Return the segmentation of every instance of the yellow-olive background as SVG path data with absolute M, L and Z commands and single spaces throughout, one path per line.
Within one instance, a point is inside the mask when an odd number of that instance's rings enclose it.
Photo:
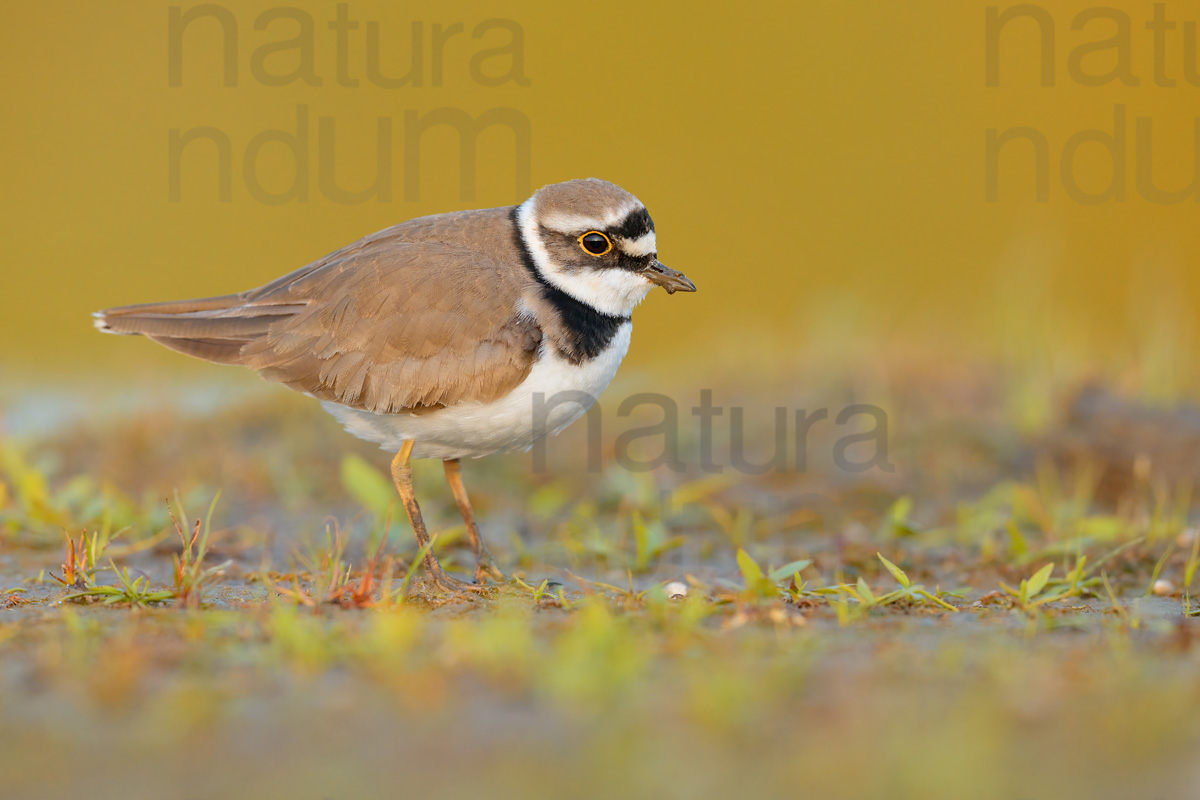
M 530 121 L 532 186 L 583 176 L 609 178 L 639 195 L 657 220 L 661 260 L 688 273 L 701 289 L 695 296 L 655 294 L 639 309 L 631 360 L 644 368 L 691 351 L 703 357 L 757 345 L 786 358 L 792 347 L 848 336 L 879 342 L 909 340 L 981 355 L 1015 337 L 1049 350 L 1070 344 L 1098 362 L 1158 345 L 1191 350 L 1191 311 L 1200 295 L 1200 205 L 1150 203 L 1138 194 L 1135 117 L 1151 119 L 1155 182 L 1178 189 L 1194 175 L 1193 123 L 1200 112 L 1200 89 L 1183 79 L 1185 25 L 1200 20 L 1200 3 L 1167 2 L 1164 14 L 1176 23 L 1163 56 L 1175 88 L 1155 86 L 1151 1 L 1118 4 L 1130 21 L 1130 64 L 1141 85 L 1082 86 L 1067 71 L 1073 49 L 1117 33 L 1117 23 L 1101 18 L 1072 31 L 1072 21 L 1087 3 L 1043 2 L 1055 23 L 1055 86 L 1043 87 L 1039 30 L 1028 18 L 1010 23 L 1000 36 L 1000 87 L 986 85 L 986 2 L 855 2 L 725 6 L 611 1 L 597 5 L 470 2 L 439 4 L 351 0 L 348 66 L 357 88 L 338 85 L 334 3 L 289 2 L 314 20 L 314 69 L 323 85 L 263 86 L 250 69 L 256 49 L 296 36 L 297 23 L 279 19 L 256 31 L 256 19 L 277 2 L 223 2 L 238 22 L 237 86 L 224 87 L 221 30 L 212 18 L 191 23 L 183 37 L 181 86 L 169 86 L 168 14 L 197 4 L 120 0 L 5 3 L 0 24 L 3 281 L 0 296 L 0 364 L 9 370 L 82 366 L 124 372 L 187 361 L 144 342 L 97 336 L 87 314 L 109 305 L 227 293 L 258 285 L 374 230 L 419 214 L 517 203 L 513 133 L 494 127 L 480 137 L 475 199 L 461 197 L 458 134 L 443 125 L 421 139 L 419 200 L 405 201 L 404 114 L 451 107 L 477 115 L 494 108 L 514 108 Z M 266 129 L 293 131 L 301 104 L 309 117 L 309 199 L 273 205 L 252 198 L 241 172 L 247 142 Z M 1117 107 L 1123 105 L 1126 129 L 1125 201 L 1088 206 L 1068 197 L 1059 171 L 1065 142 L 1085 128 L 1112 132 Z M 317 118 L 335 121 L 338 184 L 359 189 L 375 178 L 377 117 L 392 120 L 391 201 L 335 204 L 319 191 Z M 232 141 L 232 199 L 218 200 L 214 148 L 202 142 L 184 150 L 180 200 L 168 196 L 169 132 L 204 126 L 219 128 Z M 1049 142 L 1049 199 L 1037 202 L 1031 147 L 1013 143 L 1000 157 L 998 202 L 985 198 L 987 130 L 1035 127 Z M 398 75 L 412 59 L 412 22 L 423 21 L 424 86 L 382 89 L 365 79 L 367 21 L 379 25 L 383 70 Z M 470 77 L 470 57 L 512 41 L 504 29 L 471 38 L 477 24 L 495 17 L 514 21 L 523 33 L 521 68 L 504 56 L 484 61 L 485 74 L 519 73 L 529 80 L 485 87 Z M 1110 181 L 1106 151 L 1085 144 L 1075 166 L 1080 186 L 1096 192 Z M 294 171 L 287 150 L 268 144 L 257 166 L 266 189 L 287 187 Z M 432 27 L 456 23 L 466 30 L 445 44 L 442 86 L 432 86 Z M 1095 75 L 1115 68 L 1116 49 L 1083 57 L 1082 68 Z M 266 70 L 285 75 L 298 64 L 295 50 L 267 57 Z

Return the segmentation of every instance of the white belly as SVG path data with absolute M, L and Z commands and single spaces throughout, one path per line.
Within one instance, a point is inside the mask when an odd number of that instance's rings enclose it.
M 619 328 L 607 349 L 597 357 L 581 365 L 574 365 L 560 357 L 544 344 L 542 353 L 525 380 L 506 396 L 487 404 L 461 404 L 426 414 L 379 414 L 323 401 L 322 406 L 340 421 L 348 432 L 363 439 L 380 443 L 383 449 L 396 452 L 406 440 L 416 441 L 412 457 L 445 459 L 468 457 L 473 458 L 504 451 L 527 450 L 542 436 L 556 434 L 581 417 L 612 380 L 629 347 L 632 323 L 628 321 Z

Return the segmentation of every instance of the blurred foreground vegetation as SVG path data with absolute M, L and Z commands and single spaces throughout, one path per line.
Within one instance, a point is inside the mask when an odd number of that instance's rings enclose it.
M 465 472 L 486 537 L 513 581 L 476 600 L 436 597 L 422 583 L 408 525 L 396 517 L 384 454 L 348 437 L 307 400 L 265 386 L 199 412 L 158 397 L 35 434 L 9 428 L 0 446 L 0 716 L 6 734 L 0 769 L 12 797 L 60 797 L 94 789 L 131 798 L 430 796 L 745 796 L 752 792 L 843 797 L 1189 798 L 1197 780 L 1200 605 L 1193 597 L 1200 557 L 1193 498 L 1200 412 L 1131 378 L 1077 375 L 1068 380 L 910 356 L 881 369 L 850 371 L 827 364 L 753 381 L 734 373 L 711 376 L 719 403 L 747 408 L 748 451 L 760 462 L 774 447 L 770 408 L 818 409 L 873 402 L 888 413 L 892 470 L 839 470 L 831 461 L 837 426 L 813 427 L 805 467 L 756 475 L 698 470 L 692 423 L 680 425 L 684 471 L 619 469 L 611 457 L 617 435 L 640 422 L 605 405 L 603 470 L 589 473 L 583 423 L 556 440 L 543 471 L 525 454 L 466 463 Z M 419 464 L 417 489 L 446 565 L 468 575 L 471 561 L 456 510 L 436 464 Z M 681 409 L 696 401 L 682 376 L 633 374 L 609 390 L 617 399 L 647 386 L 672 389 Z M 717 428 L 715 452 L 728 452 L 728 432 Z

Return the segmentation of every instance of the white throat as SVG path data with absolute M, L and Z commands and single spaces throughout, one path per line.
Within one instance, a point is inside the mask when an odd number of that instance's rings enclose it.
M 605 314 L 627 318 L 654 286 L 647 278 L 627 270 L 611 268 L 572 272 L 557 265 L 540 238 L 535 213 L 534 199 L 530 198 L 517 208 L 517 221 L 523 238 L 538 273 L 548 283 L 581 302 Z

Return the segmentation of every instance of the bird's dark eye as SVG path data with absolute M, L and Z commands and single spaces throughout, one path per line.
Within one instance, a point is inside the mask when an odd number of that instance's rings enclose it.
M 611 251 L 613 246 L 611 241 L 604 233 L 593 231 L 584 234 L 579 239 L 580 244 L 583 249 L 590 254 L 596 256 L 604 255 Z

